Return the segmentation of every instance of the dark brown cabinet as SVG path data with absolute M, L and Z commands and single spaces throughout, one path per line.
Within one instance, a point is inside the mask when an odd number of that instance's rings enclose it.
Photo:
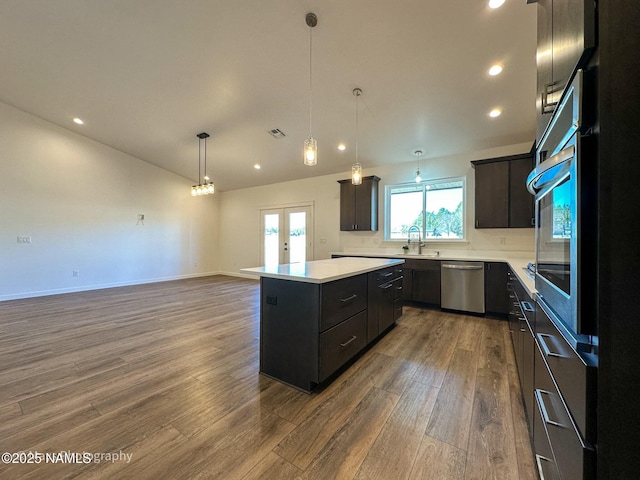
M 340 188 L 340 231 L 378 231 L 378 187 L 380 178 L 376 176 L 369 176 L 363 177 L 361 185 L 353 185 L 350 179 L 346 180 L 339 180 Z
M 512 340 L 517 368 L 525 407 L 525 411 L 531 434 L 534 422 L 534 338 L 533 333 L 535 322 L 535 308 L 532 299 L 516 276 L 511 270 L 507 270 L 507 287 L 509 307 L 508 319 L 510 333 Z
M 275 278 L 261 277 L 260 340 L 260 369 L 261 373 L 308 392 L 312 391 L 318 384 L 328 380 L 334 373 L 359 354 L 367 345 L 390 329 L 402 312 L 401 296 L 403 269 L 401 263 L 369 272 L 321 284 Z
M 485 262 L 485 312 L 506 316 L 509 312 L 509 299 L 507 291 L 507 286 L 509 279 L 508 275 L 509 269 L 508 264 L 501 262 Z
M 576 68 L 582 67 L 595 45 L 595 0 L 537 0 L 537 7 L 537 95 L 537 124 L 536 145 L 538 143 L 566 86 L 571 79 Z
M 475 228 L 525 228 L 534 226 L 534 198 L 526 188 L 526 180 L 534 165 L 533 150 L 531 153 L 482 160 L 472 161 L 475 171 Z
M 439 307 L 441 302 L 441 272 L 440 261 L 424 259 L 419 260 L 405 260 L 403 279 L 403 299 L 405 300 L 424 303 Z
M 402 313 L 402 304 L 397 302 L 401 299 L 402 293 L 403 269 L 402 265 L 372 272 L 368 274 L 369 289 L 367 341 L 371 342 L 392 325 Z

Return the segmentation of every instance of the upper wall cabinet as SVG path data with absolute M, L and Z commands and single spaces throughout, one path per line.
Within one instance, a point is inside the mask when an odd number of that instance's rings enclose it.
M 526 178 L 535 165 L 533 151 L 529 153 L 483 160 L 472 161 L 475 172 L 475 228 L 525 228 L 534 226 L 534 197 L 526 190 Z
M 538 144 L 546 127 L 549 122 L 566 86 L 571 80 L 576 69 L 583 67 L 595 45 L 595 0 L 537 0 L 537 7 L 537 101 L 537 124 L 536 145 Z
M 378 186 L 380 178 L 376 176 L 369 176 L 363 177 L 361 185 L 352 185 L 351 179 L 338 181 L 340 184 L 340 231 L 378 231 Z

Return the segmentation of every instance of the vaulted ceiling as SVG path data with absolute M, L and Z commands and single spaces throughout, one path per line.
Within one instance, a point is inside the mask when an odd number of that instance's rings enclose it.
M 351 170 L 355 155 L 356 125 L 356 100 L 351 91 L 357 86 L 364 91 L 359 101 L 359 160 L 367 167 L 413 161 L 416 148 L 424 152 L 422 160 L 534 140 L 535 130 L 535 7 L 522 0 L 508 0 L 500 9 L 489 9 L 487 0 L 180 0 L 64 0 L 8 0 L 0 4 L 0 100 L 25 111 L 195 181 L 197 176 L 198 140 L 195 134 L 208 131 L 208 170 L 220 191 Z M 310 11 L 319 17 L 313 32 L 312 132 L 319 144 L 319 164 L 313 168 L 302 165 L 302 145 L 309 132 L 309 30 L 304 17 Z M 503 73 L 493 78 L 486 72 L 495 62 L 504 65 Z M 287 136 L 276 140 L 267 131 L 278 128 Z M 487 112 L 498 106 L 503 115 L 491 119 Z M 73 124 L 73 117 L 83 118 L 85 125 Z M 342 152 L 336 148 L 341 142 L 348 147 Z

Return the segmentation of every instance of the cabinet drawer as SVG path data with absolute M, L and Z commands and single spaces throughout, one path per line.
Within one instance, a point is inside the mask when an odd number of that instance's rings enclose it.
M 363 274 L 327 283 L 322 285 L 321 300 L 320 332 L 326 330 L 361 311 L 367 308 L 367 275 Z
M 547 480 L 558 480 L 560 479 L 549 440 L 542 419 L 542 414 L 539 407 L 536 402 L 534 406 L 534 421 L 533 425 L 534 445 L 536 464 L 539 474 L 539 478 Z
M 596 368 L 588 365 L 582 357 L 577 353 L 560 332 L 544 309 L 538 304 L 535 327 L 536 341 L 565 402 L 582 436 L 590 442 L 595 443 L 595 407 L 594 402 L 596 395 Z
M 535 364 L 535 393 L 536 407 L 539 411 L 543 425 L 550 443 L 557 468 L 561 478 L 572 479 L 592 478 L 594 473 L 593 464 L 593 451 L 583 440 L 575 425 L 559 391 L 558 391 L 546 364 L 542 359 L 542 351 L 537 352 Z
M 378 285 L 389 282 L 389 281 L 393 280 L 396 276 L 396 275 L 394 267 L 387 267 L 376 272 L 377 274 Z
M 320 335 L 319 356 L 319 373 L 320 381 L 324 380 L 365 347 L 367 342 L 367 311 L 365 310 L 339 324 L 328 330 Z

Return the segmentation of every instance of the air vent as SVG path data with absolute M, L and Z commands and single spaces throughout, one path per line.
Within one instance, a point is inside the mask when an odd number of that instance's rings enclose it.
M 286 136 L 284 132 L 277 128 L 269 130 L 268 129 L 268 133 L 277 139 L 282 138 L 283 138 Z

